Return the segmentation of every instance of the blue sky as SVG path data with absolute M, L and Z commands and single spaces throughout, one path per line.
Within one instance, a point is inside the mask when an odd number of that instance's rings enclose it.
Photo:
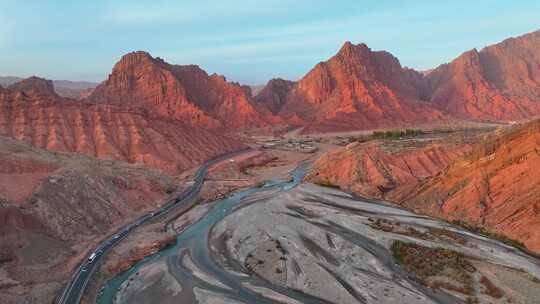
M 400 59 L 403 65 L 422 70 L 431 68 L 454 58 L 464 51 L 494 43 L 507 38 L 540 29 L 540 0 L 494 1 L 485 0 L 449 1 L 417 0 L 402 1 L 281 0 L 254 1 L 248 0 L 147 1 L 103 0 L 86 1 L 49 0 L 0 0 L 0 75 L 30 76 L 35 75 L 53 79 L 101 81 L 105 79 L 116 61 L 128 51 L 144 50 L 171 63 L 182 64 L 198 64 L 210 73 L 217 72 L 232 80 L 250 84 L 260 84 L 275 76 L 296 80 L 317 63 L 333 55 L 345 41 L 365 42 L 374 50 L 388 50 Z

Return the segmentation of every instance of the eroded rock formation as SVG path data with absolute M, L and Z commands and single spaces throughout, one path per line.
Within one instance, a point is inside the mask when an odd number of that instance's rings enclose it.
M 181 121 L 192 126 L 209 128 L 224 127 L 245 128 L 265 125 L 269 117 L 265 117 L 259 113 L 251 102 L 251 96 L 240 84 L 228 82 L 223 76 L 215 74 L 209 75 L 196 65 L 171 65 L 159 58 L 153 58 L 147 53 L 139 51 L 125 55 L 114 67 L 112 73 L 107 80 L 96 88 L 87 100 L 95 103 L 110 104 L 128 104 L 144 108 L 149 112 Z
M 80 153 L 101 158 L 108 157 L 133 163 L 140 163 L 170 172 L 178 172 L 198 164 L 211 157 L 243 146 L 238 140 L 209 131 L 202 127 L 195 127 L 170 118 L 149 113 L 148 110 L 128 103 L 122 104 L 95 104 L 63 99 L 54 92 L 52 82 L 37 78 L 30 78 L 0 91 L 0 134 L 30 143 L 34 146 L 50 150 Z

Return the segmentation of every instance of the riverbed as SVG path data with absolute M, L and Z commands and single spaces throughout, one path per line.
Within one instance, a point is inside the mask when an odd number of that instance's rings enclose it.
M 263 186 L 239 192 L 226 199 L 214 202 L 206 214 L 178 235 L 177 244 L 147 258 L 108 282 L 98 303 L 457 303 L 475 300 L 479 303 L 532 303 L 540 297 L 540 261 L 514 248 L 483 236 L 477 235 L 439 220 L 421 216 L 387 203 L 355 197 L 339 190 L 301 182 L 308 168 L 308 164 L 303 164 L 291 173 L 293 180 L 268 182 Z M 441 274 L 432 279 L 444 282 L 437 288 L 428 288 L 403 265 L 398 264 L 390 249 L 395 241 L 414 244 L 428 248 L 440 248 L 458 252 L 469 260 L 474 269 L 470 274 L 472 289 L 463 294 L 455 286 L 463 283 L 450 281 Z M 482 285 L 483 278 L 487 279 L 499 288 L 503 295 L 497 298 Z

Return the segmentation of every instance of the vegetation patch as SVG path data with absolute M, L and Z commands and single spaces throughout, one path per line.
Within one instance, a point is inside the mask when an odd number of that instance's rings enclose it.
M 442 239 L 450 240 L 450 241 L 463 245 L 466 243 L 466 239 L 454 232 L 445 229 L 437 228 L 430 228 L 430 233 Z
M 402 130 L 378 131 L 374 131 L 371 135 L 362 135 L 348 138 L 349 143 L 357 142 L 362 143 L 377 139 L 391 139 L 410 138 L 425 134 L 432 133 L 434 132 L 428 132 L 418 129 L 406 129 Z
M 401 225 L 400 223 L 384 219 L 379 219 L 381 218 L 374 219 L 370 217 L 368 220 L 370 222 L 369 227 L 386 232 L 391 232 L 397 234 L 409 236 L 425 240 L 429 240 L 434 239 L 427 234 L 423 232 L 419 231 L 413 227 L 405 225 Z
M 474 291 L 474 280 L 472 275 L 476 270 L 472 264 L 462 253 L 444 248 L 431 248 L 416 244 L 399 241 L 394 241 L 390 248 L 395 260 L 405 268 L 409 272 L 415 275 L 420 282 L 425 285 L 432 288 L 442 288 L 468 295 L 472 295 Z M 437 278 L 445 278 L 445 280 L 440 280 Z
M 332 188 L 339 189 L 340 189 L 340 186 L 331 182 L 332 181 L 326 180 L 317 180 L 319 181 L 314 181 L 313 183 L 319 186 Z
M 404 129 L 406 130 L 402 130 L 380 131 L 376 131 L 372 133 L 372 137 L 375 139 L 397 139 L 407 137 L 416 137 L 416 136 L 424 134 L 423 130 L 417 129 Z

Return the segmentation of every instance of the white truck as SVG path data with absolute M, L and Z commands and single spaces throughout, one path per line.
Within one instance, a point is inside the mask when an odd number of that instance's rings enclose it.
M 89 256 L 88 260 L 89 262 L 93 262 L 96 256 L 96 253 L 94 252 Z

